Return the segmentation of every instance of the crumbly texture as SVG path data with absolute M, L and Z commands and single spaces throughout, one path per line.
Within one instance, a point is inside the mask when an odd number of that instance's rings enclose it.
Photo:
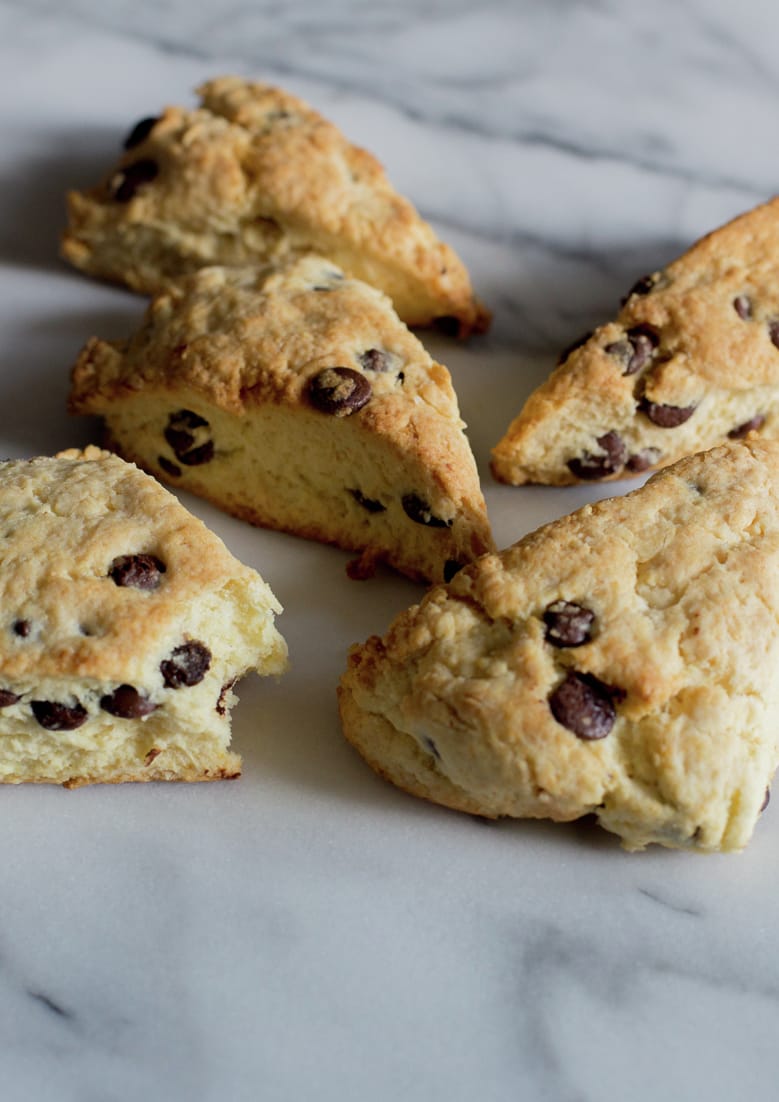
M 440 581 L 493 546 L 483 496 L 448 371 L 434 361 L 396 315 L 387 297 L 362 281 L 347 278 L 328 261 L 308 257 L 269 270 L 206 268 L 154 300 L 139 331 L 126 342 L 89 341 L 74 367 L 70 410 L 104 417 L 111 446 L 158 477 L 201 496 L 243 519 L 360 552 L 353 573 L 363 577 L 381 561 L 418 580 Z
M 779 197 L 747 213 L 700 240 L 691 249 L 664 270 L 640 280 L 631 291 L 615 321 L 602 326 L 569 353 L 546 382 L 533 393 L 493 452 L 492 471 L 499 480 L 514 484 L 530 482 L 554 484 L 631 477 L 752 431 L 771 439 L 779 435 Z
M 440 241 L 410 203 L 393 189 L 379 163 L 367 152 L 349 143 L 337 128 L 298 99 L 275 87 L 224 76 L 200 87 L 201 104 L 195 111 L 168 106 L 159 118 L 136 127 L 119 162 L 98 186 L 68 195 L 69 226 L 62 240 L 62 256 L 82 271 L 152 294 L 168 287 L 174 280 L 203 266 L 261 264 L 315 252 L 328 257 L 351 274 L 380 288 L 391 297 L 399 314 L 409 325 L 429 325 L 438 319 L 461 336 L 486 328 L 490 315 L 474 298 L 466 268 L 450 247 Z
M 779 443 L 747 440 L 684 459 L 627 496 L 603 501 L 545 526 L 499 554 L 486 556 L 397 618 L 384 638 L 374 637 L 353 649 L 338 692 L 345 735 L 378 772 L 413 794 L 474 814 L 572 820 L 591 812 L 631 850 L 653 844 L 704 851 L 739 850 L 750 839 L 778 760 L 779 650 Z
M 284 672 L 287 647 L 272 623 L 280 605 L 258 574 L 235 560 L 221 541 L 152 478 L 113 455 L 92 447 L 28 461 L 0 462 L 0 782 L 58 783 L 70 787 L 96 782 L 167 780 L 199 781 L 238 776 L 241 758 L 230 751 L 230 709 L 237 701 L 231 685 L 251 669 L 265 675 Z

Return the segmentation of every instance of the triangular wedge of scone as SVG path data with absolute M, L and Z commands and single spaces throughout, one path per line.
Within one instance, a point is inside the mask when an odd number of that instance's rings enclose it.
M 327 260 L 305 258 L 271 270 L 206 268 L 154 300 L 139 331 L 126 342 L 89 341 L 73 370 L 72 411 L 103 415 L 112 447 L 156 475 L 248 520 L 362 553 L 360 574 L 381 560 L 416 579 L 439 581 L 493 546 L 478 477 L 448 371 L 436 362 L 397 317 L 387 297 L 361 281 L 348 279 Z
M 164 780 L 201 781 L 238 776 L 241 758 L 229 750 L 233 683 L 250 670 L 276 675 L 286 668 L 286 645 L 272 622 L 280 607 L 259 574 L 235 560 L 223 543 L 152 478 L 113 455 L 90 448 L 50 457 L 0 463 L 0 587 L 2 591 L 2 622 L 0 626 L 0 783 L 55 783 L 73 787 L 89 783 Z
M 779 443 L 749 440 L 683 459 L 628 496 L 603 501 L 545 526 L 499 554 L 486 556 L 397 618 L 386 635 L 353 648 L 338 694 L 346 737 L 378 772 L 413 794 L 474 814 L 572 820 L 591 812 L 631 850 L 653 843 L 705 851 L 738 850 L 750 839 L 779 755 Z
M 600 327 L 571 350 L 550 377 L 531 396 L 493 452 L 492 470 L 498 479 L 515 485 L 530 482 L 557 484 L 630 477 L 751 432 L 779 438 L 779 198 L 750 211 L 704 238 L 667 268 L 639 281 L 630 291 L 616 320 Z
M 203 102 L 196 110 L 168 107 L 159 118 L 143 119 L 128 135 L 123 156 L 99 186 L 68 195 L 69 225 L 62 242 L 62 256 L 81 270 L 152 294 L 167 287 L 172 281 L 203 266 L 259 264 L 317 252 L 390 295 L 402 319 L 412 326 L 436 323 L 461 336 L 486 327 L 490 315 L 474 298 L 466 268 L 450 247 L 441 242 L 407 199 L 396 193 L 375 157 L 348 142 L 338 129 L 297 98 L 275 87 L 230 76 L 206 82 L 199 90 Z

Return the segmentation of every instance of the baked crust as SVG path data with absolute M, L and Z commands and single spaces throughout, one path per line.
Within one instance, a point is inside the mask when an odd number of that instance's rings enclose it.
M 768 438 L 779 436 L 779 200 L 775 198 L 704 237 L 665 269 L 638 281 L 615 320 L 602 326 L 571 351 L 527 401 L 491 454 L 494 477 L 514 485 L 532 482 L 561 485 L 583 481 L 628 478 L 714 446 L 731 437 L 754 431 Z
M 572 820 L 591 812 L 631 850 L 653 843 L 705 851 L 741 849 L 750 838 L 779 758 L 776 718 L 779 692 L 775 671 L 779 653 L 779 443 L 749 439 L 685 459 L 653 477 L 641 490 L 584 508 L 534 532 L 506 551 L 484 557 L 397 618 L 386 634 L 353 648 L 338 691 L 344 735 L 378 772 L 411 793 L 457 809 L 489 817 L 510 816 Z
M 57 783 L 72 787 L 87 783 L 161 779 L 202 780 L 239 775 L 241 759 L 229 750 L 233 682 L 253 669 L 264 674 L 284 672 L 287 649 L 272 620 L 281 607 L 259 574 L 235 560 L 223 543 L 156 481 L 110 453 L 91 447 L 30 460 L 0 462 L 0 528 L 3 540 L 0 573 L 3 615 L 0 619 L 0 781 Z
M 418 580 L 436 580 L 493 547 L 483 496 L 448 371 L 432 360 L 418 340 L 398 318 L 386 296 L 361 281 L 347 278 L 328 260 L 309 257 L 264 269 L 206 268 L 154 299 L 138 332 L 125 342 L 89 341 L 73 369 L 70 411 L 103 416 L 111 446 L 160 478 L 202 496 L 242 519 L 337 545 L 362 555 L 358 575 L 382 560 Z M 318 406 L 315 389 L 325 373 L 334 371 L 364 391 L 357 405 Z M 182 454 L 176 414 L 191 422 L 183 437 L 191 452 Z
M 411 204 L 394 190 L 374 156 L 348 142 L 338 129 L 299 99 L 276 87 L 225 76 L 200 87 L 201 105 L 192 111 L 169 106 L 140 139 L 131 145 L 101 183 L 87 191 L 72 191 L 68 197 L 69 224 L 62 239 L 62 257 L 81 270 L 152 295 L 184 275 L 204 266 L 262 264 L 314 253 L 325 255 L 353 275 L 379 287 L 391 296 L 402 319 L 411 325 L 428 325 L 441 318 L 461 336 L 486 328 L 490 315 L 473 296 L 467 271 L 452 249 L 440 240 Z

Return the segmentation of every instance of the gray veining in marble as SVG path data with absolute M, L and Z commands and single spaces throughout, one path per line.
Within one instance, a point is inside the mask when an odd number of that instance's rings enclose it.
M 187 501 L 241 558 L 263 571 L 287 609 L 279 623 L 290 644 L 294 669 L 278 684 L 245 683 L 234 726 L 245 775 L 236 785 L 78 791 L 13 789 L 0 794 L 0 1043 L 3 1102 L 299 1102 L 429 1102 L 580 1102 L 772 1098 L 779 1073 L 779 895 L 776 810 L 770 807 L 743 856 L 705 859 L 664 852 L 628 855 L 592 825 L 487 824 L 419 804 L 375 779 L 341 741 L 332 693 L 349 643 L 383 627 L 420 594 L 409 582 L 383 576 L 358 586 L 344 578 L 346 555 L 243 526 L 202 503 Z M 779 10 L 769 3 L 497 0 L 346 0 L 273 2 L 0 0 L 0 204 L 0 445 L 8 455 L 34 454 L 90 440 L 91 427 L 66 418 L 67 369 L 85 337 L 128 333 L 144 304 L 128 293 L 79 279 L 55 258 L 64 191 L 98 176 L 131 123 L 167 102 L 191 102 L 198 81 L 231 70 L 280 83 L 302 95 L 383 161 L 393 179 L 466 259 L 480 293 L 495 311 L 494 331 L 463 348 L 430 336 L 430 348 L 452 371 L 500 544 L 606 490 L 516 491 L 488 479 L 488 450 L 563 346 L 610 313 L 633 280 L 672 258 L 696 237 L 773 193 L 779 173 L 773 137 L 779 97 L 775 51 Z

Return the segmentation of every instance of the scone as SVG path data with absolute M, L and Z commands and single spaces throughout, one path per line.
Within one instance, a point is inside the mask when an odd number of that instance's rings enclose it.
M 116 456 L 91 448 L 50 457 L 0 463 L 0 580 L 3 618 L 0 627 L 0 783 L 43 782 L 73 787 L 89 783 L 164 780 L 201 781 L 238 776 L 241 759 L 229 750 L 233 683 L 251 669 L 272 675 L 284 670 L 287 649 L 273 622 L 280 605 L 257 573 L 235 560 L 223 543 L 156 481 Z
M 154 299 L 139 331 L 126 342 L 89 341 L 73 370 L 71 411 L 104 416 L 110 447 L 171 484 L 190 491 L 251 522 L 337 545 L 362 555 L 354 573 L 366 574 L 381 560 L 416 579 L 439 581 L 493 546 L 478 477 L 448 372 L 436 362 L 397 317 L 387 297 L 363 282 L 347 278 L 328 261 L 309 257 L 269 269 L 206 268 Z
M 654 844 L 705 851 L 738 850 L 750 839 L 779 756 L 779 443 L 753 440 L 731 443 L 671 466 L 628 496 L 603 501 L 543 527 L 502 553 L 486 556 L 397 618 L 384 638 L 374 637 L 352 650 L 339 693 L 344 734 L 376 770 L 412 794 L 486 817 L 511 816 L 572 820 L 591 812 L 631 850 Z
M 672 463 L 681 457 L 751 433 L 779 438 L 779 197 L 747 213 L 699 241 L 689 251 L 666 268 L 640 280 L 629 293 L 616 320 L 602 326 L 567 353 L 551 377 L 533 393 L 494 450 L 492 468 L 497 479 L 516 485 L 529 482 L 560 484 L 627 477 Z
M 375 157 L 349 143 L 337 128 L 298 99 L 279 89 L 232 76 L 206 82 L 199 90 L 203 102 L 196 110 L 168 107 L 159 118 L 144 119 L 129 132 L 120 161 L 97 187 L 68 195 L 69 225 L 62 242 L 62 256 L 82 271 L 149 293 L 159 292 L 181 276 L 204 266 L 260 264 L 316 252 L 389 294 L 403 320 L 413 326 L 435 323 L 461 336 L 486 327 L 489 314 L 474 298 L 466 269 L 452 249 L 441 241 L 408 201 L 395 191 Z

